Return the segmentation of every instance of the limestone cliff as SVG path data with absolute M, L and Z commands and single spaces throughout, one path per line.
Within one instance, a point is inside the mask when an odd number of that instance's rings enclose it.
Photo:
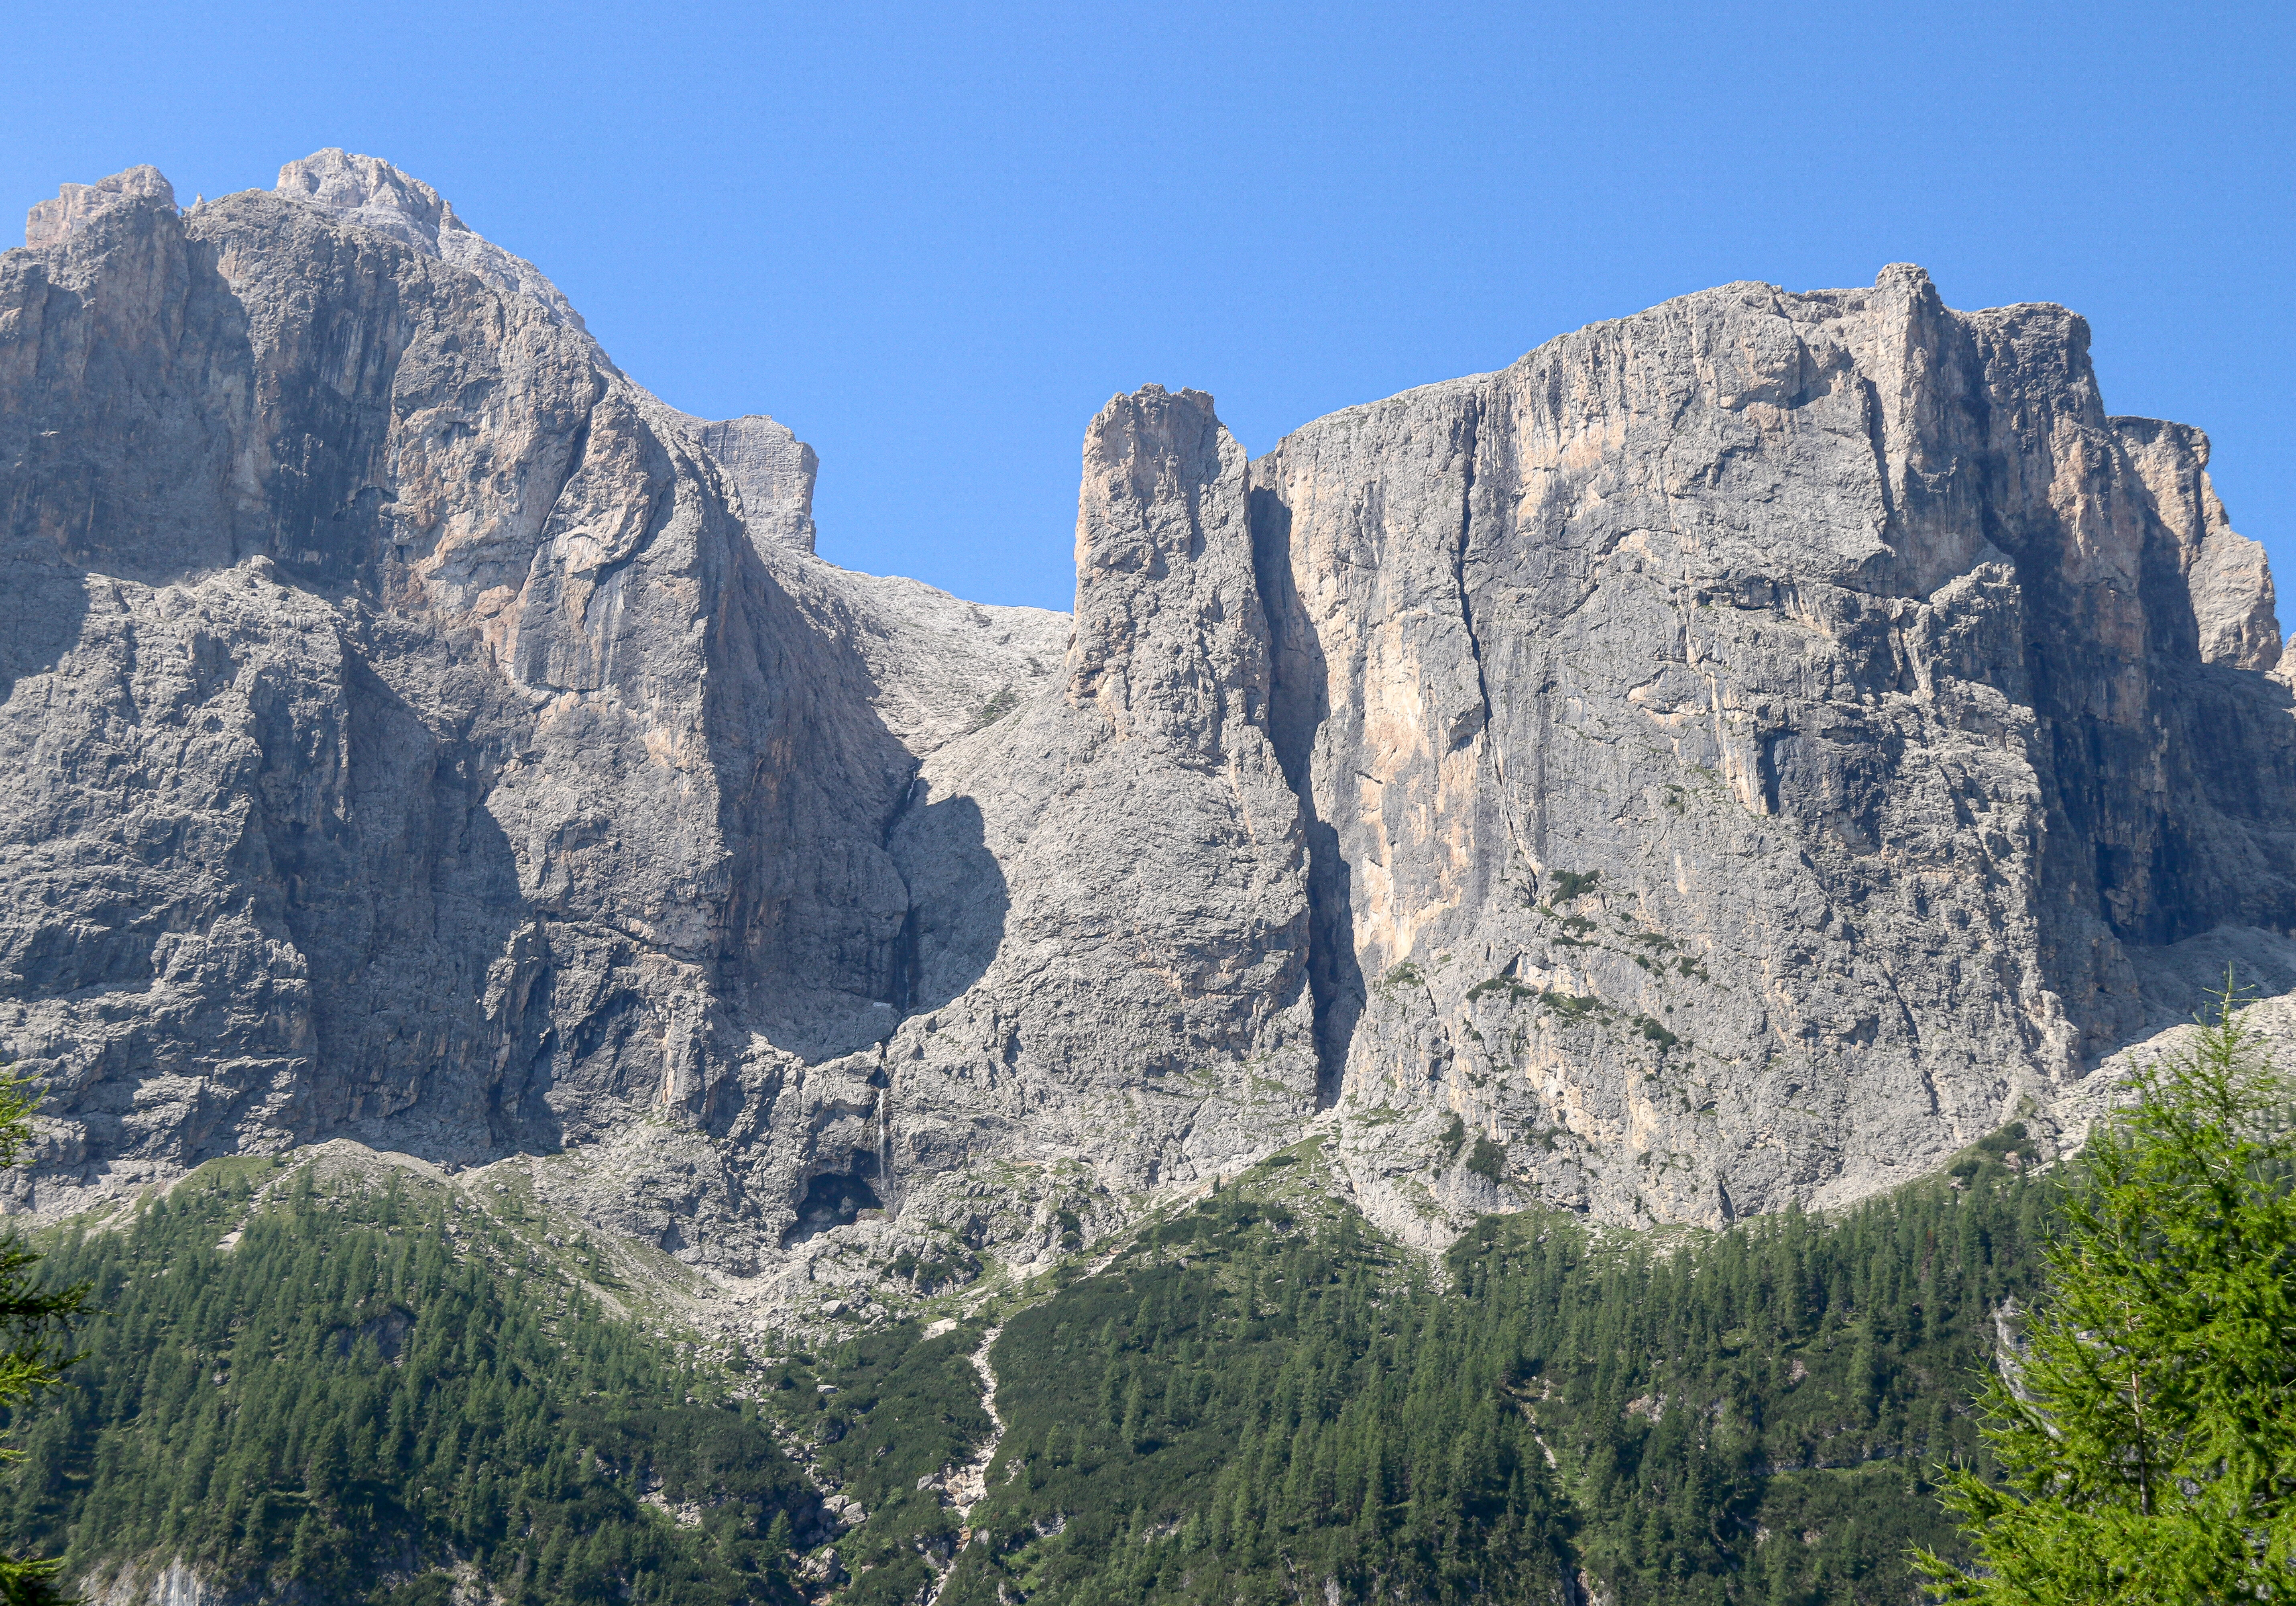
M 1513 366 L 1316 420 L 1251 464 L 1200 393 L 1149 388 L 1110 402 L 1086 436 L 1073 618 L 841 571 L 814 555 L 814 453 L 771 418 L 694 419 L 623 376 L 540 272 L 476 235 L 433 190 L 376 160 L 329 151 L 283 169 L 278 187 L 177 211 L 164 177 L 142 168 L 34 208 L 26 249 L 0 255 L 0 1042 L 48 1086 L 45 1149 L 16 1206 L 53 1212 L 217 1155 L 344 1137 L 461 1165 L 568 1147 L 594 1157 L 573 1205 L 802 1307 L 883 1289 L 896 1250 L 953 1245 L 1026 1261 L 1123 1216 L 1130 1200 L 1322 1133 L 1382 1221 L 1431 1240 L 1474 1211 L 1546 1197 L 1614 1219 L 1702 1219 L 1853 1196 L 1912 1174 L 2020 1110 L 2088 1109 L 2088 1067 L 2184 1009 L 2211 966 L 2296 982 L 2296 741 L 2268 570 L 2212 494 L 2197 431 L 2103 413 L 2079 319 L 2054 306 L 1953 312 L 1916 268 L 1843 292 L 1734 284 L 1552 341 Z
M 2261 551 L 2226 528 L 2196 432 L 2103 415 L 2079 318 L 2053 306 L 1953 313 L 1917 268 L 1891 268 L 1867 291 L 1792 294 L 1733 284 L 1554 341 L 1502 373 L 1430 387 L 1308 424 L 1255 466 L 1256 525 L 1277 644 L 1275 732 L 1315 824 L 1319 1003 L 1328 1087 L 1350 1104 L 1457 1111 L 1505 1157 L 1455 1181 L 1468 1203 L 1537 1192 L 1660 1217 L 1715 1220 L 1801 1198 L 1838 1199 L 1915 1174 L 2033 1099 L 2046 1105 L 2098 1054 L 2154 1019 L 2139 976 L 2144 951 L 2226 926 L 2285 931 L 2296 915 L 2296 756 L 2285 690 L 2266 677 L 2280 644 Z M 2282 962 L 2262 938 L 2244 971 Z
M 498 283 L 324 204 L 250 193 L 179 218 L 163 195 L 134 190 L 54 244 L 0 258 L 10 488 L 7 691 L 0 737 L 12 753 L 6 957 L 12 1050 L 50 1081 L 57 1134 L 37 1190 L 48 1200 L 228 1151 L 345 1132 L 462 1158 L 620 1132 L 640 1113 L 720 1125 L 769 1095 L 782 1051 L 816 1057 L 873 1039 L 906 907 L 882 834 L 915 761 L 838 679 L 840 666 L 745 538 L 723 477 L 669 411 L 616 374 L 545 293 Z

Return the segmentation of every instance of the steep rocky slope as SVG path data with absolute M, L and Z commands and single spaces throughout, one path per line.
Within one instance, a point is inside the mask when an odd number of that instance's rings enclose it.
M 813 452 L 771 418 L 693 419 L 623 376 L 551 284 L 387 163 L 327 151 L 187 215 L 149 168 L 44 202 L 0 268 L 0 1040 L 50 1087 L 46 1146 L 16 1206 L 50 1213 L 218 1155 L 346 1137 L 454 1164 L 569 1149 L 564 1203 L 799 1306 L 881 1288 L 897 1255 L 1029 1260 L 1119 1218 L 1140 1190 L 1197 1183 L 1320 1131 L 1361 1204 L 1385 1224 L 1437 1241 L 1472 1211 L 1548 1198 L 1611 1219 L 1699 1219 L 1855 1197 L 1919 1172 L 2015 1113 L 2077 1124 L 2099 1058 L 2180 1014 L 2226 959 L 2275 991 L 2295 980 L 2296 736 L 2263 554 L 2226 524 L 2196 431 L 2103 413 L 2079 319 L 2054 306 L 1955 313 L 1915 268 L 1845 292 L 1734 284 L 1552 341 L 1513 366 L 1319 419 L 1250 464 L 1201 393 L 1150 388 L 1111 402 L 1086 436 L 1076 615 L 978 605 L 814 556 Z

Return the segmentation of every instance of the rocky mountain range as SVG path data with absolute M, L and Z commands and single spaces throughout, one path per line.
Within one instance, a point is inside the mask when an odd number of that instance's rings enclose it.
M 548 1153 L 563 1205 L 795 1310 L 855 1297 L 903 1249 L 1034 1263 L 1285 1147 L 1320 1138 L 1358 1206 L 1392 1232 L 1438 1244 L 1479 1213 L 1547 1201 L 1609 1223 L 1702 1222 L 1852 1199 L 1915 1176 L 2012 1118 L 2062 1138 L 2096 1107 L 2107 1057 L 2183 1017 L 2226 967 L 2270 992 L 2296 979 L 2296 721 L 2264 554 L 2227 523 L 2197 430 L 2105 413 L 2079 317 L 2049 304 L 1956 312 L 1915 267 L 1839 292 L 1733 284 L 1551 340 L 1511 366 L 1316 419 L 1251 460 L 1201 392 L 1150 386 L 1111 400 L 1084 436 L 1074 614 L 985 606 L 816 555 L 813 452 L 772 418 L 695 419 L 621 374 L 541 272 L 475 235 L 433 189 L 376 160 L 329 150 L 283 168 L 278 185 L 183 210 L 152 168 L 63 189 L 0 259 L 0 1048 L 47 1088 L 41 1149 L 11 1207 L 55 1215 L 222 1156 L 344 1139 L 458 1168 Z

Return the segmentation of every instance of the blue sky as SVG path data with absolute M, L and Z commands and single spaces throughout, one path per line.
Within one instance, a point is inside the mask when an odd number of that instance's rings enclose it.
M 1107 396 L 1150 381 L 1202 388 L 1254 454 L 1310 417 L 1414 385 L 1504 365 L 1554 334 L 1734 278 L 1804 288 L 1866 283 L 1883 262 L 1921 261 L 1954 306 L 2055 300 L 2088 315 L 2107 406 L 2203 426 L 2232 519 L 2296 576 L 2296 320 L 2291 166 L 2296 58 L 2287 5 L 1866 4 L 718 6 L 131 6 L 95 2 L 16 12 L 0 161 L 0 201 L 15 207 L 141 161 L 159 164 L 188 200 L 271 183 L 279 162 L 331 144 L 384 157 L 439 187 L 472 225 L 553 276 L 625 369 L 675 405 L 709 416 L 770 411 L 819 450 L 821 550 L 851 567 L 909 573 L 980 600 L 1066 606 L 1081 431 Z

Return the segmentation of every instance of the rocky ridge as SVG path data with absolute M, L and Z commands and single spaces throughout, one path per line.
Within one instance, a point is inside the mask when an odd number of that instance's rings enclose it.
M 0 454 L 7 482 L 0 671 L 0 1041 L 49 1088 L 43 1149 L 13 1207 L 58 1213 L 223 1154 L 346 1139 L 457 1166 L 561 1151 L 562 1205 L 676 1254 L 780 1312 L 843 1308 L 1062 1252 L 1165 1189 L 1192 1189 L 1319 1132 L 1361 1207 L 1405 1237 L 1439 1242 L 1474 1212 L 1550 1199 L 1611 1221 L 1697 1221 L 1857 1196 L 1915 1174 L 2013 1116 L 2077 1132 L 2106 1057 L 2182 1017 L 2226 961 L 2270 992 L 2296 984 L 2296 737 L 2268 569 L 2214 498 L 2198 431 L 2103 413 L 2079 317 L 2054 306 L 1955 312 L 1915 268 L 1849 292 L 1732 284 L 1551 341 L 1514 365 L 1316 420 L 1252 463 L 1201 393 L 1150 387 L 1111 401 L 1085 438 L 1075 614 L 984 607 L 814 554 L 814 453 L 769 417 L 701 421 L 667 407 L 616 369 L 546 277 L 472 231 L 436 192 L 381 162 L 331 150 L 186 214 L 150 168 L 43 202 L 0 268 Z

